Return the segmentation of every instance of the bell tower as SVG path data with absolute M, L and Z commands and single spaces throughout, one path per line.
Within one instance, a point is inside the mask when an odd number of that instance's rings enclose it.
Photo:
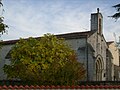
M 97 8 L 97 13 L 92 13 L 91 16 L 91 31 L 97 31 L 98 33 L 98 34 L 102 35 L 103 33 L 103 17 L 101 13 L 99 12 L 99 8 Z

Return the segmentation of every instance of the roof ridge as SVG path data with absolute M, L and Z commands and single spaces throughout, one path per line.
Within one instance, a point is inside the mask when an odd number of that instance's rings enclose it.
M 54 35 L 59 38 L 71 39 L 75 39 L 84 38 L 88 36 L 90 36 L 96 31 L 85 31 L 83 32 L 74 32 L 62 34 L 60 34 Z M 20 40 L 18 39 L 14 40 L 10 40 L 1 42 L 3 43 L 3 45 L 14 44 Z M 40 37 L 33 37 L 37 39 L 40 38 L 42 37 Z M 26 41 L 28 38 L 25 38 Z

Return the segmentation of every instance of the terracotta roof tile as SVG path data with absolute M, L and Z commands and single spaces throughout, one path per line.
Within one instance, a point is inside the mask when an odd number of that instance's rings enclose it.
M 30 85 L 32 86 L 25 85 L 27 86 L 19 85 L 21 86 L 14 85 L 16 86 L 8 85 L 10 86 L 4 85 L 5 86 L 0 86 L 0 89 L 5 90 L 12 90 L 10 89 L 14 90 L 18 89 L 23 90 L 28 90 L 28 89 L 32 90 L 30 89 L 34 90 L 38 89 L 36 90 L 43 89 L 41 90 L 46 89 L 103 89 L 101 90 L 106 89 L 120 89 L 120 87 L 117 83 L 117 85 L 79 85 L 81 86 L 77 85 L 67 86 L 62 86 L 64 85 L 57 87 L 59 86 L 53 86 L 55 85 L 49 86 L 42 86 L 44 85 L 40 86 L 36 86 Z M 114 84 L 114 83 L 113 82 L 113 84 Z

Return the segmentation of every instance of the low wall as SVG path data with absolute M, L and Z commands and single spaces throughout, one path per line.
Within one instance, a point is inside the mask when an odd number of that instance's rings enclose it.
M 21 86 L 23 85 L 17 86 L 18 85 L 13 86 L 9 85 L 10 86 L 2 85 L 4 86 L 0 86 L 0 90 L 3 89 L 10 89 L 15 90 L 13 89 L 18 89 L 22 90 L 23 88 L 23 90 L 28 89 L 26 90 L 30 89 L 34 90 L 39 89 L 88 89 L 86 90 L 93 89 L 120 89 L 120 85 L 112 85 L 114 86 L 110 85 L 99 85 L 101 86 L 96 85 L 94 86 L 92 85 L 88 86 L 90 85 L 83 86 L 85 85 L 77 86 L 37 86 L 39 85 L 35 86 L 31 85 L 32 86 L 25 85 L 27 86 Z

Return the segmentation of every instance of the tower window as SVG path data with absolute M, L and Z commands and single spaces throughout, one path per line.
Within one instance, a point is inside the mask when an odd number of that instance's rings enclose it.
M 104 72 L 104 77 L 106 77 L 106 74 Z
M 101 23 L 101 19 L 99 19 L 99 34 L 101 34 L 101 30 L 102 28 Z

